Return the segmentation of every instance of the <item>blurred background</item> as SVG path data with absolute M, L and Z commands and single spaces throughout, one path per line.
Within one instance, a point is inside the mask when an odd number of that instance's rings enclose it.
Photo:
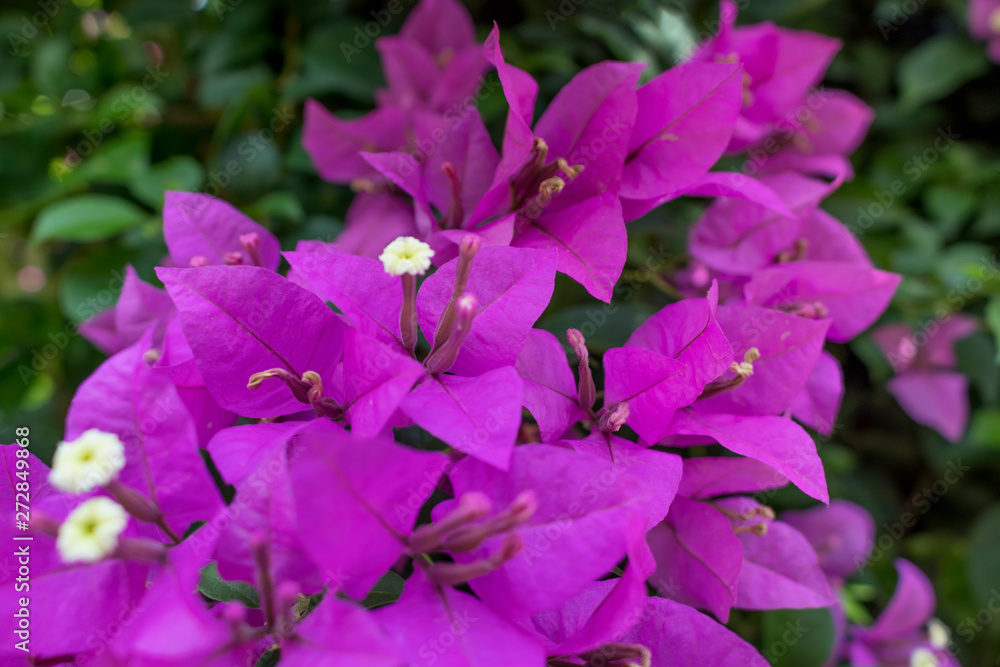
M 400 0 L 396 14 L 385 3 L 240 0 L 3 0 L 0 19 L 0 432 L 9 441 L 16 426 L 30 426 L 37 453 L 46 461 L 62 434 L 64 414 L 75 389 L 104 356 L 77 333 L 76 325 L 114 303 L 128 265 L 155 284 L 152 268 L 165 254 L 159 217 L 165 189 L 209 192 L 232 202 L 277 234 L 286 250 L 303 238 L 333 239 L 353 193 L 319 179 L 300 143 L 303 101 L 313 96 L 343 117 L 368 111 L 383 78 L 370 34 L 395 34 L 413 3 Z M 894 586 L 893 558 L 911 558 L 936 582 L 939 618 L 953 628 L 958 656 L 964 665 L 1000 665 L 1000 381 L 997 338 L 1000 327 L 1000 69 L 967 34 L 964 0 L 740 0 L 740 24 L 767 21 L 840 37 L 844 44 L 825 85 L 850 90 L 876 109 L 876 121 L 854 160 L 857 175 L 823 205 L 856 232 L 879 267 L 905 275 L 885 321 L 905 321 L 919 328 L 943 312 L 963 311 L 981 318 L 980 331 L 957 342 L 957 368 L 970 379 L 970 428 L 957 445 L 911 420 L 884 387 L 893 370 L 868 336 L 833 350 L 845 367 L 847 391 L 840 419 L 831 437 L 816 436 L 834 495 L 856 501 L 874 513 L 880 539 L 872 563 L 848 586 L 848 615 L 861 621 L 883 607 Z M 482 38 L 497 20 L 508 61 L 532 72 L 542 85 L 539 108 L 580 68 L 606 58 L 649 61 L 646 79 L 669 67 L 717 28 L 715 3 L 690 0 L 669 2 L 467 0 Z M 705 202 L 684 199 L 629 225 L 631 262 L 623 278 L 635 291 L 609 314 L 568 279 L 557 283 L 557 296 L 540 325 L 556 332 L 589 319 L 599 326 L 588 340 L 598 350 L 622 344 L 635 326 L 670 300 L 658 276 L 634 270 L 655 255 L 664 273 L 683 262 L 687 226 L 697 218 Z M 732 626 L 764 649 L 782 635 L 787 621 L 803 620 L 809 632 L 775 663 L 799 666 L 822 665 L 833 634 L 828 612 L 739 614 Z M 488 82 L 477 103 L 494 135 L 501 131 L 506 108 L 500 89 Z M 778 508 L 805 506 L 805 497 L 791 490 L 768 500 Z

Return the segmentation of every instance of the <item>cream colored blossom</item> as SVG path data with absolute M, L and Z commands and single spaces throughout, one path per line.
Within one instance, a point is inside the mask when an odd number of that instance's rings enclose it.
M 118 538 L 128 523 L 128 514 L 121 505 L 106 497 L 95 497 L 85 501 L 72 511 L 59 528 L 57 540 L 57 549 L 63 561 L 67 563 L 93 563 L 110 555 L 118 546 Z
M 389 275 L 398 276 L 405 274 L 414 275 L 423 275 L 430 266 L 434 252 L 429 245 L 413 237 L 403 236 L 397 238 L 388 245 L 379 257 L 384 266 L 385 270 Z
M 937 649 L 946 649 L 950 643 L 950 631 L 946 625 L 936 618 L 932 618 L 928 623 L 927 627 L 929 640 L 932 646 Z
M 940 662 L 933 652 L 926 648 L 921 647 L 914 650 L 910 655 L 910 667 L 939 667 Z
M 90 428 L 73 441 L 59 443 L 54 453 L 52 468 L 49 475 L 49 482 L 58 489 L 69 493 L 80 494 L 105 485 L 116 477 L 125 464 L 124 446 L 117 435 Z

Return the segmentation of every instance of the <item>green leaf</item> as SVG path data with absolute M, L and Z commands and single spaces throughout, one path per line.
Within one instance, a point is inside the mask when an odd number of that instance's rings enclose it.
M 805 667 L 818 667 L 826 662 L 833 648 L 835 633 L 833 620 L 828 608 L 818 609 L 782 610 L 763 612 L 763 654 L 774 666 Z
M 279 664 L 281 655 L 280 648 L 266 651 L 255 664 L 255 667 L 274 667 Z
M 936 185 L 929 188 L 925 196 L 925 204 L 930 215 L 938 222 L 944 237 L 950 238 L 957 234 L 961 224 L 971 215 L 978 203 L 977 197 L 970 191 L 942 185 Z
M 995 449 L 1000 449 L 1000 409 L 991 409 L 981 408 L 973 414 L 967 438 L 969 442 L 979 447 Z
M 968 376 L 971 384 L 979 394 L 985 404 L 990 405 L 995 405 L 1000 395 L 1000 367 L 993 363 L 985 362 L 995 355 L 992 341 L 989 335 L 984 332 L 978 332 L 956 342 L 955 349 L 957 360 L 957 369 Z
M 147 171 L 136 173 L 129 183 L 129 192 L 143 203 L 158 209 L 163 206 L 164 194 L 167 190 L 192 192 L 197 191 L 205 181 L 205 169 L 197 160 L 188 156 L 175 156 L 157 164 Z
M 296 195 L 287 191 L 274 191 L 265 195 L 248 207 L 245 212 L 252 218 L 258 221 L 274 217 L 286 219 L 295 222 L 300 222 L 304 216 L 303 207 Z
M 656 310 L 651 306 L 646 304 L 632 303 L 620 305 L 614 303 L 606 304 L 594 302 L 593 305 L 577 305 L 543 317 L 538 327 L 551 331 L 560 341 L 565 341 L 566 329 L 573 328 L 580 330 L 584 335 L 588 345 L 592 350 L 603 351 L 616 347 L 623 346 L 633 331 L 648 318 Z
M 892 375 L 892 367 L 881 350 L 869 336 L 859 336 L 848 344 L 850 348 L 862 361 L 867 368 L 872 379 L 882 383 Z
M 375 91 L 384 81 L 376 50 L 372 45 L 372 38 L 364 33 L 367 23 L 345 18 L 333 23 L 321 26 L 310 32 L 302 49 L 303 68 L 287 93 L 294 100 L 331 93 L 342 94 L 362 103 L 370 103 Z
M 363 600 L 363 604 L 366 608 L 371 609 L 387 605 L 396 601 L 402 593 L 405 583 L 404 579 L 394 572 L 389 571 L 379 579 Z
M 997 363 L 1000 363 L 1000 296 L 993 296 L 987 304 L 984 314 L 985 321 L 988 327 L 993 333 L 996 343 L 997 352 L 996 359 Z
M 69 144 L 72 151 L 79 155 L 82 162 L 60 178 L 60 184 L 65 187 L 77 187 L 94 182 L 107 183 L 127 183 L 137 174 L 149 169 L 149 156 L 151 149 L 151 137 L 147 131 L 133 131 L 109 140 L 100 133 L 94 134 L 95 141 L 85 139 Z M 95 146 L 96 139 L 100 139 L 100 143 Z
M 857 584 L 847 586 L 841 590 L 840 595 L 841 605 L 848 620 L 857 625 L 870 625 L 873 620 L 871 615 L 863 604 L 866 599 L 857 595 Z
M 117 248 L 109 248 L 93 255 L 76 257 L 68 262 L 59 280 L 59 301 L 63 314 L 72 322 L 80 323 L 115 305 L 125 278 L 124 266 L 130 262 L 131 256 Z
M 198 591 L 210 599 L 221 602 L 238 601 L 250 608 L 259 608 L 259 598 L 256 589 L 247 582 L 239 581 L 226 581 L 219 576 L 217 564 L 213 561 L 202 569 L 198 587 Z
M 957 35 L 943 35 L 925 41 L 904 56 L 900 61 L 897 78 L 901 91 L 901 101 L 903 105 L 912 107 L 943 98 L 966 83 L 984 74 L 990 68 L 983 47 Z
M 996 558 L 1000 550 L 1000 504 L 995 503 L 975 521 L 970 532 L 970 537 L 967 567 L 970 586 L 975 597 L 981 604 L 986 604 L 990 599 L 995 589 L 1000 588 L 1000 558 Z
M 147 213 L 131 202 L 111 195 L 89 194 L 70 198 L 46 206 L 37 216 L 32 232 L 32 240 L 36 242 L 55 240 L 90 242 L 106 239 L 140 223 L 148 217 Z

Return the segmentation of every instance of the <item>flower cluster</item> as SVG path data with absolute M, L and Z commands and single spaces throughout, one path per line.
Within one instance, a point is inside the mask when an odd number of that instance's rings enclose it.
M 987 52 L 991 60 L 1000 63 L 1000 4 L 995 0 L 969 0 L 967 11 L 967 21 L 970 34 L 978 40 L 987 42 Z
M 36 538 L 32 585 L 33 659 L 46 664 L 251 666 L 264 652 L 292 665 L 767 665 L 756 649 L 724 626 L 731 611 L 836 606 L 840 557 L 839 505 L 782 518 L 753 496 L 791 483 L 813 499 L 830 502 L 814 440 L 799 423 L 830 433 L 844 392 L 840 367 L 823 343 L 848 341 L 879 318 L 900 279 L 874 268 L 859 243 L 818 205 L 849 173 L 847 155 L 862 137 L 871 113 L 853 97 L 813 91 L 837 45 L 824 37 L 763 26 L 735 29 L 729 4 L 722 32 L 690 61 L 637 86 L 644 66 L 606 61 L 579 72 L 532 125 L 538 85 L 527 73 L 504 62 L 496 26 L 480 49 L 468 16 L 455 0 L 422 0 L 398 36 L 378 40 L 388 84 L 372 114 L 346 122 L 309 103 L 303 140 L 322 176 L 358 190 L 344 236 L 333 244 L 307 241 L 282 254 L 276 237 L 225 202 L 202 194 L 168 193 L 163 218 L 169 257 L 156 272 L 166 290 L 144 283 L 130 270 L 117 305 L 85 326 L 83 333 L 112 356 L 78 388 L 50 472 L 35 458 L 32 523 Z M 599 299 L 610 299 L 627 257 L 626 222 L 682 194 L 716 197 L 690 234 L 691 263 L 672 280 L 690 297 L 668 305 L 636 329 L 625 345 L 592 359 L 583 333 L 571 328 L 563 340 L 534 326 L 552 298 L 557 273 L 566 274 Z M 945 664 L 938 631 L 897 619 L 893 604 L 876 625 L 844 635 L 859 664 Z M 488 66 L 495 68 L 510 108 L 500 151 L 493 146 L 472 101 Z M 725 151 L 770 152 L 761 176 L 710 171 Z M 906 564 L 899 590 L 930 587 Z M 791 131 L 782 121 L 814 106 L 813 114 Z M 692 456 L 692 445 L 712 446 L 709 456 Z
M 904 323 L 888 323 L 873 330 L 872 337 L 897 374 L 887 382 L 887 389 L 914 420 L 935 430 L 952 442 L 958 442 L 965 432 L 969 417 L 968 378 L 954 370 L 957 361 L 953 343 L 979 330 L 978 318 L 959 313 L 945 315 L 937 320 L 931 321 L 921 330 L 916 330 Z
M 932 583 L 914 564 L 899 558 L 895 563 L 898 579 L 894 594 L 875 622 L 863 627 L 848 621 L 841 601 L 832 608 L 835 628 L 834 648 L 826 664 L 832 666 L 845 661 L 856 667 L 900 666 L 917 667 L 958 667 L 959 663 L 949 649 L 952 643 L 949 629 L 933 616 L 936 603 Z M 796 528 L 814 546 L 822 570 L 835 590 L 842 592 L 845 580 L 867 565 L 875 543 L 875 523 L 870 514 L 858 505 L 844 500 L 834 500 L 828 506 L 783 513 L 781 520 Z

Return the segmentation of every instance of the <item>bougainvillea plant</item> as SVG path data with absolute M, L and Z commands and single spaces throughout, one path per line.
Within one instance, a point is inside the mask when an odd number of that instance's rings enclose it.
M 766 665 L 761 653 L 725 626 L 732 611 L 832 607 L 839 637 L 830 664 L 842 657 L 858 665 L 952 665 L 947 630 L 933 618 L 933 590 L 918 569 L 902 560 L 896 597 L 870 628 L 848 624 L 836 593 L 872 550 L 873 520 L 859 507 L 841 502 L 780 516 L 754 496 L 791 484 L 821 503 L 830 503 L 822 462 L 806 427 L 830 433 L 843 395 L 842 370 L 823 344 L 849 341 L 880 318 L 900 278 L 875 268 L 851 233 L 818 206 L 850 173 L 849 156 L 865 134 L 872 112 L 849 93 L 814 89 L 840 45 L 834 39 L 763 25 L 736 28 L 735 6 L 723 2 L 721 31 L 686 62 L 640 85 L 644 64 L 604 62 L 577 73 L 534 122 L 537 82 L 504 59 L 496 27 L 481 46 L 466 11 L 455 0 L 422 0 L 398 35 L 377 41 L 388 84 L 368 116 L 343 121 L 314 102 L 307 104 L 303 143 L 324 179 L 352 185 L 358 193 L 342 237 L 333 243 L 305 241 L 285 253 L 267 230 L 221 200 L 202 194 L 168 192 L 162 217 L 169 254 L 157 271 L 165 291 L 129 272 L 118 305 L 86 324 L 84 334 L 111 356 L 76 392 L 51 470 L 16 444 L 3 448 L 11 501 L 26 476 L 33 480 L 31 605 L 36 619 L 28 657 L 4 646 L 11 663 L 99 665 L 435 665 Z M 652 316 L 622 345 L 593 360 L 582 332 L 570 328 L 562 339 L 533 326 L 551 301 L 557 274 L 565 274 L 598 299 L 609 301 L 627 258 L 626 223 L 685 194 L 715 198 L 690 233 L 688 266 L 671 278 L 682 298 Z M 471 99 L 487 69 L 495 69 L 510 108 L 500 148 L 494 146 Z M 945 382 L 948 359 L 930 350 L 899 365 L 898 394 L 905 405 L 919 375 Z M 725 153 L 748 156 L 755 174 L 711 171 Z M 812 116 L 796 130 L 786 121 L 806 109 Z M 906 334 L 885 337 L 887 353 Z

